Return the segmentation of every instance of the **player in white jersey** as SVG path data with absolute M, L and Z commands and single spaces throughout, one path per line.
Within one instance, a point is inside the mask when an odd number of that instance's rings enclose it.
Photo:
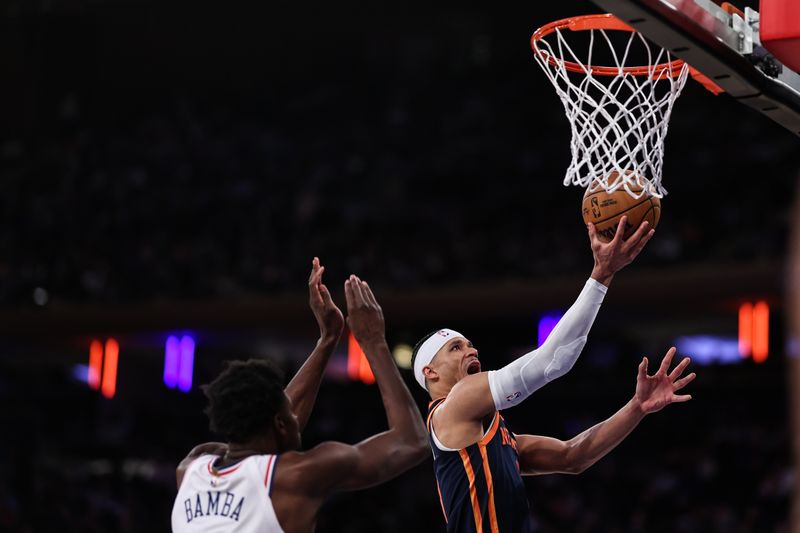
M 306 452 L 300 452 L 301 433 L 313 407 L 325 365 L 337 343 L 343 327 L 343 317 L 321 280 L 324 269 L 315 258 L 309 285 L 312 310 L 320 326 L 321 337 L 315 350 L 284 391 L 281 373 L 266 360 L 233 361 L 204 391 L 209 401 L 207 412 L 212 430 L 225 437 L 228 443 L 208 443 L 195 447 L 177 469 L 178 493 L 172 510 L 172 528 L 175 533 L 254 532 L 313 532 L 318 510 L 327 498 L 337 492 L 367 488 L 389 480 L 421 462 L 428 456 L 426 430 L 417 408 L 394 363 L 385 340 L 385 329 L 382 311 L 368 285 L 353 275 L 345 283 L 349 327 L 366 354 L 380 390 L 390 429 L 354 445 L 327 441 Z

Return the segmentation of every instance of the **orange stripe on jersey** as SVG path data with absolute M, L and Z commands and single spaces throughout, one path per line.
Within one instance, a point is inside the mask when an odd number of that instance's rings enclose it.
M 470 462 L 469 456 L 465 449 L 461 449 L 459 452 L 461 458 L 469 481 L 469 489 L 474 518 L 477 532 L 482 532 L 482 516 L 478 500 L 475 482 L 475 475 Z
M 442 405 L 443 402 L 440 402 L 430 411 L 426 420 L 426 426 L 429 432 L 431 431 L 431 422 L 433 414 L 438 407 Z M 440 399 L 432 401 L 429 405 L 429 409 L 432 404 L 439 400 L 441 400 L 444 398 L 440 398 Z
M 500 416 L 498 412 L 496 412 L 491 425 L 488 431 L 478 443 L 479 446 L 486 446 L 491 440 L 494 436 L 499 426 L 499 420 Z
M 443 513 L 446 523 L 448 523 L 448 519 L 443 500 L 440 487 L 438 480 L 437 481 L 437 490 L 438 492 Z
M 484 446 L 479 446 L 480 453 L 482 457 L 484 474 L 486 480 L 488 492 L 488 510 L 491 529 L 492 533 L 499 533 L 499 529 L 497 520 L 494 497 L 493 482 L 486 449 Z

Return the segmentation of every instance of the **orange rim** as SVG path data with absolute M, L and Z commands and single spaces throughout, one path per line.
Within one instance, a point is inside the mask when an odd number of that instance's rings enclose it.
M 649 76 L 658 77 L 664 73 L 675 78 L 680 74 L 685 61 L 678 59 L 653 66 L 612 67 L 592 66 L 588 67 L 579 63 L 556 58 L 551 54 L 538 47 L 538 41 L 558 30 L 567 29 L 571 31 L 602 30 L 609 30 L 635 32 L 636 30 L 611 14 L 594 14 L 567 18 L 555 21 L 545 25 L 535 31 L 531 38 L 531 47 L 536 54 L 553 66 L 563 65 L 567 71 L 584 73 L 588 70 L 597 75 L 606 76 L 617 76 L 620 71 L 639 76 Z

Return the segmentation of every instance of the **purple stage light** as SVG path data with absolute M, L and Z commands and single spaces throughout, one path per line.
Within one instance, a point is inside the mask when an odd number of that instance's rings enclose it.
M 193 365 L 195 346 L 195 340 L 190 336 L 183 336 L 180 341 L 180 361 L 178 379 L 178 388 L 183 392 L 190 392 L 192 385 L 193 369 Z
M 538 325 L 538 346 L 541 346 L 545 341 L 561 319 L 563 315 L 560 311 L 543 315 L 540 319 Z
M 163 379 L 165 385 L 170 388 L 175 388 L 178 382 L 178 376 L 180 361 L 180 348 L 178 338 L 174 336 L 170 336 L 166 341 L 165 356 Z

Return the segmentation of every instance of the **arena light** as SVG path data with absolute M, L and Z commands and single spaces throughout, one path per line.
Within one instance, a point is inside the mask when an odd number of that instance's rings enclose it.
M 700 365 L 723 364 L 734 364 L 742 362 L 737 339 L 733 337 L 725 337 L 710 335 L 696 335 L 692 336 L 685 336 L 675 339 L 674 344 L 680 356 L 678 360 L 682 359 L 684 354 L 691 357 L 692 362 Z
M 105 354 L 103 368 L 103 374 L 101 388 L 101 392 L 103 396 L 109 399 L 114 397 L 116 389 L 119 349 L 118 343 L 115 339 L 111 338 L 105 342 Z
M 746 302 L 739 307 L 739 352 L 742 357 L 752 357 L 755 363 L 763 363 L 768 358 L 769 348 L 769 305 L 764 301 L 760 301 L 754 304 Z
M 190 392 L 193 380 L 193 368 L 195 348 L 196 344 L 194 338 L 190 335 L 184 335 L 180 339 L 174 335 L 170 335 L 167 339 L 165 346 L 165 351 L 163 379 L 164 384 L 169 388 L 177 388 L 183 392 Z
M 193 372 L 193 366 L 195 346 L 194 339 L 190 336 L 182 336 L 180 343 L 180 362 L 178 378 L 178 389 L 185 393 L 191 391 Z
M 163 383 L 169 388 L 174 388 L 177 386 L 178 378 L 178 372 L 180 361 L 180 344 L 178 338 L 175 336 L 169 336 L 166 342 L 165 351 L 165 356 L 163 376 Z
M 563 316 L 563 312 L 552 312 L 543 315 L 539 320 L 538 325 L 538 346 L 540 346 L 544 343 Z
M 739 329 L 738 346 L 741 357 L 749 357 L 752 352 L 752 335 L 753 329 L 752 325 L 753 313 L 753 307 L 751 303 L 745 302 L 739 308 Z
M 763 301 L 758 301 L 753 308 L 753 333 L 752 337 L 753 341 L 752 348 L 753 361 L 756 363 L 763 363 L 768 358 L 769 348 L 769 307 L 767 303 Z
M 375 382 L 375 379 L 365 355 L 352 333 L 350 333 L 348 339 L 348 350 L 347 373 L 349 378 L 354 381 L 360 381 L 366 384 L 371 384 Z
M 393 352 L 393 357 L 398 367 L 405 369 L 411 369 L 412 365 L 411 366 L 413 352 L 413 348 L 407 344 L 402 343 L 395 346 Z
M 89 365 L 89 369 L 87 377 L 87 381 L 91 389 L 95 390 L 99 390 L 101 381 L 101 372 L 103 360 L 103 346 L 101 342 L 97 340 L 93 340 L 90 344 Z

